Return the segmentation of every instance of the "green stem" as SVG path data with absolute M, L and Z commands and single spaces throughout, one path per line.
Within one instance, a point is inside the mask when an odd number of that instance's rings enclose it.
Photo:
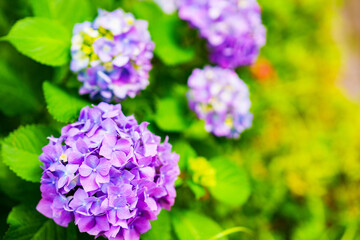
M 243 227 L 232 227 L 234 228 L 230 228 L 225 230 L 210 238 L 209 240 L 214 240 L 219 239 L 225 236 L 238 232 L 242 232 L 246 233 L 250 235 L 253 235 L 253 233 L 250 229 Z

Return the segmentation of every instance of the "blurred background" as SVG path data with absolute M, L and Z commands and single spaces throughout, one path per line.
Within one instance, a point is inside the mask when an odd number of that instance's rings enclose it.
M 162 136 L 169 135 L 174 141 L 175 148 L 182 152 L 181 143 L 186 142 L 197 155 L 209 159 L 220 156 L 227 157 L 243 171 L 247 181 L 244 192 L 231 192 L 225 197 L 230 198 L 242 195 L 241 204 L 235 205 L 220 202 L 203 193 L 196 199 L 196 191 L 185 184 L 179 183 L 176 208 L 187 208 L 202 212 L 211 217 L 225 229 L 237 226 L 243 226 L 251 230 L 253 234 L 241 233 L 230 235 L 228 239 L 250 239 L 281 240 L 285 239 L 308 240 L 332 239 L 351 240 L 360 239 L 360 53 L 360 0 L 331 1 L 327 0 L 259 0 L 262 10 L 263 21 L 267 29 L 267 42 L 257 62 L 253 66 L 237 69 L 238 74 L 248 85 L 250 89 L 254 119 L 253 127 L 245 132 L 239 140 L 231 141 L 207 135 L 198 121 L 193 120 L 192 128 L 181 133 L 167 131 L 156 118 L 160 108 L 158 98 L 163 99 L 172 94 L 181 96 L 186 90 L 186 81 L 193 68 L 202 67 L 208 63 L 205 42 L 197 37 L 197 30 L 190 30 L 186 23 L 178 20 L 176 31 L 185 47 L 194 46 L 196 54 L 191 62 L 168 66 L 160 57 L 155 58 L 149 88 L 136 98 L 124 101 L 123 106 L 128 115 L 134 113 L 139 121 L 146 120 L 152 122 L 152 130 Z M 58 128 L 62 125 L 54 122 L 46 111 L 41 85 L 44 80 L 53 79 L 62 74 L 60 70 L 41 65 L 20 54 L 8 43 L 0 42 L 0 138 L 5 137 L 20 125 L 35 123 L 49 123 Z M 37 194 L 39 185 L 21 180 L 0 162 L 0 187 L 1 195 L 0 230 L 3 234 L 7 230 L 6 218 L 12 206 L 24 201 L 25 196 Z M 0 36 L 6 35 L 17 20 L 33 14 L 26 0 L 0 0 Z M 131 3 L 94 0 L 95 7 L 113 8 L 122 7 L 131 9 Z M 78 83 L 70 80 L 62 85 L 76 91 Z M 205 171 L 189 166 L 194 175 Z M 207 191 L 208 182 L 197 182 Z M 16 111 L 16 104 L 23 106 L 21 112 Z M 184 111 L 194 119 L 184 103 Z M 34 202 L 39 201 L 40 195 L 34 197 Z M 170 95 L 169 89 L 175 90 Z

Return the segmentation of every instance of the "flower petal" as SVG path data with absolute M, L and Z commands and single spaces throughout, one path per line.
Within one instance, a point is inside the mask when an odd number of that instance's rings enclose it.
M 96 174 L 91 174 L 87 177 L 80 177 L 80 182 L 86 192 L 90 192 L 99 189 L 99 185 L 97 183 L 95 177 L 96 179 Z

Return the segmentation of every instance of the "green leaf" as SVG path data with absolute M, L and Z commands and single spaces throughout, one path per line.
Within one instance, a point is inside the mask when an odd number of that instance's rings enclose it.
M 143 240 L 156 240 L 154 239 L 163 240 L 171 240 L 171 228 L 170 215 L 168 211 L 164 210 L 162 210 L 155 221 L 151 221 L 151 229 L 140 237 Z
M 4 193 L 10 198 L 19 202 L 35 203 L 40 200 L 40 195 L 33 194 L 39 191 L 40 185 L 35 183 L 28 182 L 20 178 L 5 165 L 0 158 L 0 190 Z M 1 159 L 1 154 L 0 157 Z
M 182 178 L 178 177 L 175 182 L 175 187 L 177 187 L 181 186 L 184 182 Z
M 69 61 L 71 37 L 68 30 L 64 26 L 57 22 L 49 19 L 41 18 L 29 18 L 31 17 L 22 19 L 15 23 L 9 33 L 4 39 L 8 41 L 15 46 L 16 49 L 23 54 L 43 64 L 54 66 L 59 66 L 65 64 Z
M 26 205 L 19 205 L 21 206 L 14 207 L 11 211 L 7 219 L 7 223 L 10 225 L 9 229 L 3 239 L 4 240 L 8 240 L 15 239 L 20 240 L 31 239 L 45 221 L 44 217 L 43 217 L 33 209 Z
M 71 31 L 75 23 L 79 23 L 88 20 L 92 20 L 93 15 L 94 13 L 91 6 L 90 2 L 87 0 L 75 0 L 77 1 L 71 0 L 31 0 L 30 2 L 33 12 L 36 17 L 42 17 L 57 20 L 65 26 Z
M 227 229 L 216 235 L 210 238 L 209 240 L 214 240 L 221 239 L 223 237 L 234 233 L 241 232 L 245 233 L 252 236 L 253 234 L 253 232 L 249 229 L 248 228 L 239 226 L 240 227 L 235 227 Z
M 249 181 L 245 171 L 241 169 L 235 164 L 228 159 L 224 157 L 217 157 L 210 162 L 212 166 L 216 169 L 216 182 L 215 186 L 209 188 L 210 191 L 213 197 L 222 202 L 228 204 L 232 206 L 237 206 L 245 203 L 250 195 L 251 190 Z
M 60 88 L 54 85 L 49 82 L 43 82 L 43 89 L 46 102 L 49 113 L 59 122 L 68 123 L 76 120 L 79 114 L 81 109 L 86 106 L 90 105 L 90 103 L 79 98 L 80 97 L 73 96 L 66 92 Z
M 109 11 L 113 11 L 114 9 L 114 0 L 90 0 L 91 4 L 92 5 L 94 9 L 99 9 L 99 8 Z
M 4 240 L 45 240 L 49 239 L 54 240 L 76 240 L 76 233 L 75 228 L 72 224 L 68 228 L 64 228 L 57 225 L 52 220 L 48 220 L 35 210 L 34 207 L 24 205 L 20 205 L 13 208 L 8 217 L 7 222 L 10 226 L 3 239 Z
M 147 20 L 149 23 L 149 29 L 152 39 L 155 43 L 155 53 L 165 64 L 170 65 L 174 65 L 184 63 L 189 61 L 193 59 L 195 55 L 194 49 L 190 48 L 185 48 L 180 44 L 181 40 L 177 39 L 178 35 L 175 31 L 181 22 L 177 15 L 174 14 L 172 15 L 165 14 L 155 3 L 151 2 L 140 2 L 142 3 L 135 4 L 133 9 L 134 13 L 138 18 Z
M 1 152 L 3 161 L 8 167 L 20 177 L 28 181 L 35 182 L 39 182 L 41 176 L 42 170 L 40 167 L 41 163 L 38 158 L 42 151 L 42 147 L 49 143 L 47 137 L 52 135 L 55 132 L 50 128 L 45 126 L 39 125 L 28 125 L 30 126 L 21 127 L 13 132 L 6 138 L 2 141 L 2 152 Z
M 194 194 L 196 199 L 200 199 L 202 197 L 206 194 L 206 191 L 204 187 L 196 183 L 191 180 L 187 180 L 186 182 L 188 185 L 190 189 Z
M 205 121 L 203 120 L 195 120 L 184 132 L 184 134 L 187 138 L 196 139 L 202 140 L 208 138 L 209 136 L 209 132 L 206 131 L 205 125 Z
M 192 211 L 186 211 L 172 210 L 171 214 L 172 222 L 175 232 L 177 236 L 180 240 L 206 240 L 218 234 L 222 231 L 221 227 L 214 221 L 206 216 Z M 225 237 L 220 238 L 224 240 L 227 238 Z
M 182 141 L 176 141 L 173 145 L 173 149 L 176 153 L 180 155 L 179 164 L 180 170 L 186 170 L 188 164 L 189 158 L 195 158 L 197 155 L 195 151 L 191 146 L 190 144 L 185 141 L 181 140 Z
M 186 129 L 189 124 L 188 123 L 187 119 L 185 119 L 185 112 L 181 105 L 177 100 L 173 98 L 168 97 L 162 99 L 157 102 L 157 111 L 155 117 L 155 121 L 159 128 L 165 131 L 174 132 L 180 132 Z
M 24 80 L 23 82 L 20 76 L 9 66 L 4 62 L 0 60 L 0 99 L 1 97 L 0 106 L 0 110 L 7 115 L 11 116 L 21 114 L 28 112 L 34 111 L 40 107 L 40 104 L 34 93 Z

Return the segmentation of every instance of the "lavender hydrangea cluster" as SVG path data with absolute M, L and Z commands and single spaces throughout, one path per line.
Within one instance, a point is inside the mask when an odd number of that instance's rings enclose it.
M 108 12 L 103 10 L 99 10 L 99 16 L 92 22 L 87 22 L 76 24 L 73 30 L 72 44 L 71 48 L 72 60 L 70 69 L 77 74 L 78 78 L 83 84 L 80 90 L 80 94 L 90 94 L 90 98 L 99 98 L 108 102 L 112 100 L 118 101 L 122 100 L 128 96 L 133 97 L 141 90 L 145 89 L 148 84 L 149 72 L 152 68 L 151 61 L 153 54 L 154 44 L 151 40 L 147 21 L 141 20 L 136 20 L 131 13 L 125 13 L 123 10 L 119 9 L 112 12 Z
M 191 25 L 199 30 L 201 37 L 207 39 L 210 56 L 211 61 L 224 68 L 235 68 L 239 66 L 252 64 L 256 59 L 259 53 L 259 49 L 266 43 L 266 30 L 262 23 L 261 16 L 261 10 L 256 0 L 178 0 L 179 16 L 184 20 L 188 21 Z
M 97 236 L 104 236 L 112 240 L 130 240 L 139 239 L 140 235 L 150 229 L 149 219 L 154 221 L 162 208 L 169 209 L 173 205 L 176 194 L 174 184 L 180 172 L 177 164 L 179 156 L 173 152 L 167 138 L 164 143 L 160 143 L 160 138 L 149 131 L 146 122 L 138 124 L 133 116 L 126 116 L 122 113 L 120 105 L 111 105 L 103 102 L 92 108 L 86 107 L 82 109 L 78 121 L 64 127 L 59 138 L 50 137 L 50 143 L 43 148 L 43 152 L 39 158 L 43 163 L 43 172 L 41 180 L 41 188 L 42 198 L 36 209 L 47 217 L 52 219 L 61 226 L 67 226 L 70 221 L 74 220 L 80 231 Z
M 176 1 L 178 0 L 153 0 L 153 2 L 157 4 L 162 10 L 163 12 L 167 14 L 171 14 L 175 12 L 177 10 Z
M 170 14 L 174 13 L 176 10 L 176 0 L 154 0 L 154 2 L 160 6 L 160 7 L 165 13 Z
M 189 105 L 190 108 L 197 114 L 198 118 L 205 120 L 205 124 L 206 130 L 218 136 L 230 138 L 238 138 L 244 130 L 251 127 L 253 116 L 249 111 L 251 104 L 249 97 L 249 91 L 246 85 L 237 75 L 233 70 L 207 66 L 203 70 L 199 69 L 195 69 L 189 78 L 188 83 L 190 89 L 187 94 Z

